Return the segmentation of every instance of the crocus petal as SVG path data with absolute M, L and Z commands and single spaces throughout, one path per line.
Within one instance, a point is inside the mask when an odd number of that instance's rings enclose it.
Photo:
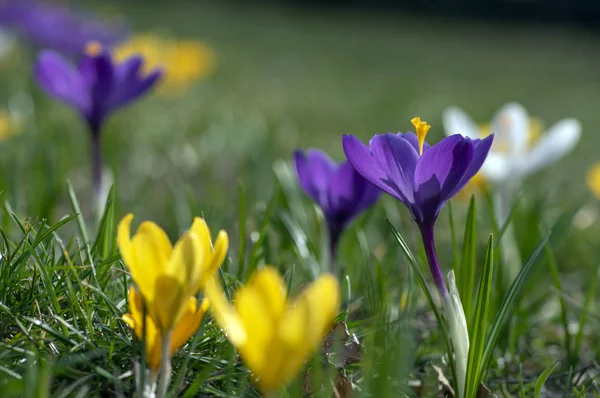
M 312 183 L 312 177 L 309 170 L 308 165 L 307 158 L 302 150 L 296 150 L 294 153 L 295 166 L 298 179 L 300 186 L 307 195 L 313 200 L 317 202 L 319 198 L 317 191 Z
M 392 134 L 383 134 L 374 136 L 370 144 L 373 155 L 379 166 L 386 174 L 388 183 L 397 189 L 396 197 L 400 196 L 404 199 L 403 202 L 413 202 L 413 177 L 419 156 L 410 142 L 402 137 Z
M 203 218 L 196 217 L 191 227 L 191 231 L 198 235 L 200 243 L 203 249 L 204 259 L 201 276 L 198 285 L 198 290 L 202 289 L 206 283 L 215 273 L 224 260 L 228 249 L 229 242 L 227 233 L 223 230 L 219 231 L 213 248 L 210 229 Z
M 339 310 L 340 302 L 339 286 L 338 282 L 334 276 L 330 274 L 323 274 L 310 285 L 297 300 L 298 303 L 305 302 L 310 310 L 310 320 L 308 323 L 309 329 L 306 335 L 306 339 L 312 347 L 311 349 L 316 348 L 316 344 L 323 338 L 333 319 L 337 314 Z
M 454 135 L 444 139 L 432 147 L 421 156 L 415 170 L 414 181 L 415 199 L 418 203 L 414 208 L 419 211 L 421 221 L 429 222 L 434 221 L 441 207 L 454 189 L 459 184 L 467 169 L 473 156 L 473 145 L 469 138 L 464 138 L 460 135 Z
M 528 146 L 530 133 L 530 121 L 527 113 L 524 107 L 516 103 L 510 103 L 505 105 L 497 112 L 492 121 L 492 133 L 496 134 L 495 147 L 501 147 L 506 145 L 508 151 L 513 157 L 522 156 L 526 151 Z
M 442 118 L 445 132 L 447 136 L 458 134 L 474 139 L 480 138 L 481 134 L 480 130 L 471 118 L 467 114 L 457 107 L 450 107 L 444 110 Z
M 206 256 L 210 256 L 210 252 L 205 253 L 200 242 L 200 237 L 192 231 L 188 231 L 182 235 L 174 247 L 168 263 L 165 270 L 167 274 L 179 281 L 181 288 L 185 291 L 184 295 L 196 295 L 199 283 L 203 270 L 203 261 Z
M 328 194 L 332 176 L 337 167 L 336 163 L 323 152 L 319 150 L 312 149 L 307 152 L 307 163 L 313 189 L 316 194 L 313 198 L 326 212 L 330 206 Z
M 212 276 L 207 282 L 204 292 L 210 303 L 210 310 L 212 315 L 220 326 L 224 331 L 227 337 L 236 348 L 246 345 L 247 340 L 247 335 L 241 319 L 237 313 L 234 307 L 230 304 L 225 296 L 225 293 L 216 276 Z
M 475 175 L 481 168 L 485 161 L 493 142 L 494 136 L 491 135 L 482 140 L 473 140 L 474 152 L 472 159 L 459 184 L 450 192 L 446 198 L 448 200 L 459 192 Z
M 199 308 L 197 305 L 197 301 L 195 297 L 188 297 L 188 304 L 180 320 L 174 330 L 171 342 L 171 355 L 175 354 L 176 351 L 184 345 L 187 340 L 197 331 L 209 307 L 209 300 L 205 298 Z
M 405 201 L 405 196 L 401 197 L 396 187 L 391 182 L 374 157 L 370 149 L 355 137 L 351 135 L 343 135 L 342 140 L 344 152 L 348 160 L 359 174 L 385 192 L 400 200 Z
M 155 85 L 161 77 L 163 73 L 162 69 L 155 69 L 145 77 L 140 75 L 141 58 L 137 57 L 132 57 L 119 66 L 122 70 L 120 71 L 121 75 L 117 79 L 120 83 L 121 88 L 114 93 L 111 99 L 111 108 L 118 108 L 126 105 L 130 102 L 143 95 Z
M 361 182 L 365 180 L 354 168 L 349 162 L 344 162 L 336 169 L 332 175 L 329 190 L 329 201 L 331 209 L 335 209 L 336 212 L 346 214 L 351 213 L 359 200 L 361 192 L 357 190 L 362 188 Z
M 47 94 L 76 108 L 84 113 L 90 106 L 90 99 L 89 92 L 83 81 L 81 76 L 77 70 L 64 58 L 59 54 L 51 50 L 45 50 L 39 55 L 38 60 L 35 66 L 35 75 L 38 82 Z
M 525 159 L 523 173 L 528 174 L 543 168 L 557 161 L 573 150 L 579 141 L 581 134 L 581 124 L 575 119 L 565 119 L 558 122 L 551 127 L 536 144 L 529 154 Z
M 135 235 L 131 240 L 134 256 L 134 261 L 130 263 L 126 263 L 130 270 L 132 277 L 149 305 L 155 300 L 158 276 L 164 272 L 172 252 L 172 246 L 166 234 L 159 226 L 152 222 L 146 221 L 140 225 Z

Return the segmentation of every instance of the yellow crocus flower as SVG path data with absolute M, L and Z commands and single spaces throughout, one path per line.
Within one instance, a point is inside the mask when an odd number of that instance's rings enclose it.
M 213 50 L 207 43 L 196 40 L 179 40 L 169 39 L 150 33 L 145 33 L 134 36 L 129 40 L 113 49 L 115 60 L 123 60 L 135 54 L 139 54 L 145 58 L 144 69 L 151 70 L 161 66 L 165 71 L 159 87 L 159 93 L 167 95 L 178 95 L 197 81 L 210 75 L 215 70 L 216 58 Z
M 170 346 L 170 354 L 173 355 L 198 329 L 209 307 L 209 301 L 205 298 L 198 307 L 196 297 L 188 297 L 184 311 L 180 319 L 174 328 Z M 146 315 L 145 334 L 146 356 L 149 368 L 156 374 L 159 370 L 161 362 L 161 342 L 160 331 L 150 316 Z M 143 321 L 143 296 L 133 287 L 129 289 L 129 313 L 123 315 L 122 319 L 134 332 L 138 340 L 143 341 L 144 324 Z
M 265 267 L 256 271 L 248 283 L 237 291 L 234 298 L 235 302 L 232 306 L 224 297 L 222 288 L 216 278 L 210 280 L 204 292 L 211 302 L 211 309 L 215 319 L 224 330 L 229 339 L 239 352 L 246 365 L 252 372 L 259 387 L 266 393 L 272 392 L 296 376 L 309 356 L 314 353 L 339 310 L 340 301 L 339 284 L 332 274 L 324 274 L 307 287 L 295 301 L 288 302 L 286 289 L 283 279 L 274 267 Z
M 195 218 L 191 228 L 185 232 L 173 247 L 165 232 L 155 223 L 147 221 L 142 223 L 133 237 L 130 232 L 133 215 L 128 213 L 119 224 L 117 240 L 121 255 L 144 299 L 148 313 L 162 333 L 173 330 L 185 312 L 190 296 L 194 296 L 204 286 L 221 264 L 224 259 L 228 246 L 228 236 L 223 230 L 219 232 L 213 249 L 209 228 L 202 218 Z

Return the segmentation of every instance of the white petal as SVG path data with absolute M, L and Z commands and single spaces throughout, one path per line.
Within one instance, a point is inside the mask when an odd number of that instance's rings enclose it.
M 552 126 L 542 137 L 536 144 L 529 154 L 525 159 L 524 172 L 528 174 L 543 168 L 557 161 L 572 151 L 579 141 L 581 134 L 581 124 L 575 119 L 563 119 Z
M 511 159 L 506 155 L 496 152 L 490 151 L 481 169 L 481 172 L 485 179 L 493 183 L 502 183 L 510 178 L 513 170 Z
M 464 112 L 457 107 L 449 107 L 444 110 L 443 115 L 443 123 L 445 132 L 447 136 L 458 134 L 474 139 L 481 138 L 481 134 L 480 130 L 473 120 Z
M 499 147 L 503 147 L 514 156 L 520 155 L 526 152 L 529 140 L 530 131 L 529 124 L 529 117 L 524 107 L 517 103 L 510 103 L 503 106 L 495 115 L 492 121 L 492 132 L 495 133 L 494 146 Z

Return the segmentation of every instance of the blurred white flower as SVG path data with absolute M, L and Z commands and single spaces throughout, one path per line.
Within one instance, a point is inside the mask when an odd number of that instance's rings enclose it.
M 510 103 L 503 106 L 496 114 L 492 120 L 489 130 L 484 127 L 480 127 L 465 113 L 457 107 L 451 107 L 446 109 L 443 114 L 443 121 L 446 135 L 460 134 L 474 139 L 483 137 L 491 132 L 495 133 L 494 143 L 480 172 L 485 179 L 495 184 L 521 180 L 526 176 L 547 166 L 554 163 L 571 151 L 579 141 L 581 133 L 581 124 L 575 119 L 563 119 L 556 123 L 538 137 L 535 131 L 536 124 L 534 120 L 530 119 L 524 107 L 516 103 Z

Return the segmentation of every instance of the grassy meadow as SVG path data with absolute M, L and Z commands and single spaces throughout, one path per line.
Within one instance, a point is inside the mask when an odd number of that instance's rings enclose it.
M 299 188 L 292 161 L 295 148 L 320 148 L 339 161 L 344 159 L 340 135 L 353 133 L 365 143 L 376 133 L 412 130 L 410 119 L 418 115 L 433 126 L 427 140 L 432 144 L 443 138 L 442 111 L 457 104 L 480 123 L 488 123 L 495 111 L 507 102 L 518 101 L 547 126 L 565 117 L 577 118 L 583 126 L 581 141 L 571 155 L 528 178 L 520 185 L 511 216 L 518 252 L 527 271 L 516 291 L 505 281 L 500 246 L 506 227 L 495 222 L 491 193 L 477 192 L 470 212 L 468 197 L 457 196 L 442 210 L 436 229 L 437 247 L 444 272 L 472 267 L 479 282 L 488 253 L 494 262 L 487 324 L 506 308 L 505 296 L 515 295 L 491 355 L 480 396 L 600 396 L 600 294 L 596 291 L 600 261 L 599 203 L 586 186 L 586 170 L 600 158 L 598 150 L 600 39 L 598 32 L 521 22 L 512 24 L 338 8 L 285 7 L 275 2 L 262 5 L 236 1 L 128 2 L 89 1 L 85 6 L 101 15 L 119 15 L 128 20 L 134 33 L 152 31 L 168 37 L 199 39 L 211 45 L 217 58 L 215 72 L 177 95 L 152 94 L 111 116 L 101 136 L 103 157 L 115 180 L 102 217 L 94 217 L 88 131 L 76 112 L 43 94 L 31 75 L 38 49 L 22 40 L 0 63 L 0 106 L 21 115 L 17 127 L 0 145 L 0 397 L 35 397 L 134 396 L 135 370 L 142 349 L 121 317 L 127 310 L 127 290 L 132 284 L 116 243 L 116 226 L 126 213 L 135 213 L 135 223 L 150 219 L 165 229 L 173 242 L 189 227 L 193 216 L 203 216 L 214 234 L 222 228 L 229 234 L 229 249 L 219 277 L 231 293 L 265 263 L 278 267 L 294 297 L 328 265 L 324 215 Z M 341 290 L 341 312 L 336 320 L 348 325 L 348 341 L 319 349 L 298 377 L 279 393 L 283 396 L 392 397 L 449 396 L 451 373 L 440 328 L 422 290 L 411 256 L 432 286 L 421 238 L 408 210 L 396 200 L 384 194 L 376 205 L 357 218 L 343 235 L 338 252 L 337 269 Z M 194 337 L 173 357 L 172 396 L 260 396 L 246 367 L 217 324 L 208 315 Z M 389 224 L 398 230 L 408 250 L 401 247 Z M 494 235 L 491 250 L 485 250 L 490 234 Z

